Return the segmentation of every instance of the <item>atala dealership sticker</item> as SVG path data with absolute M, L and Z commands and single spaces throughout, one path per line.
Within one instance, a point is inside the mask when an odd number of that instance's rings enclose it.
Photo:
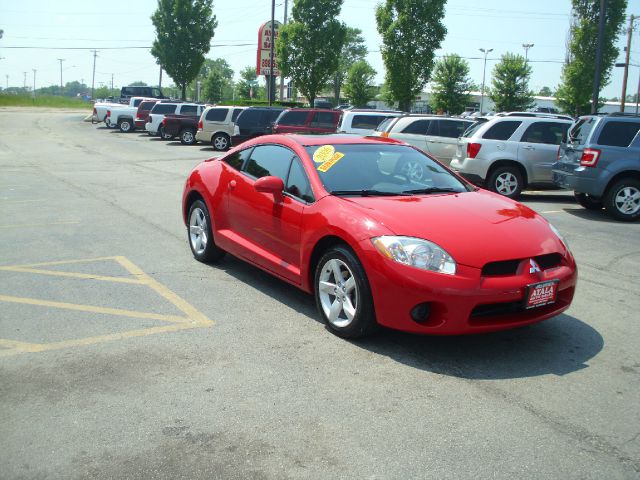
M 531 308 L 544 306 L 555 302 L 557 291 L 558 281 L 554 280 L 530 285 L 527 287 L 526 304 L 526 308 Z
M 321 164 L 317 169 L 319 171 L 325 173 L 341 159 L 341 158 L 345 155 L 339 152 L 337 152 L 333 154 L 333 155 L 330 159 Z

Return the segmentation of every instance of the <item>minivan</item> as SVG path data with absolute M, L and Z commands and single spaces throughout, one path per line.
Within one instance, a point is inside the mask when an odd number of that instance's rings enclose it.
M 336 129 L 341 117 L 341 112 L 336 110 L 292 108 L 283 111 L 277 118 L 273 127 L 273 133 L 283 134 L 288 133 L 311 134 L 335 133 Z

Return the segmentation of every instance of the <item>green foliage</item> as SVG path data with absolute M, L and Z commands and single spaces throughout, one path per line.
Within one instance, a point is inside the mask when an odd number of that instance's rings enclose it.
M 336 72 L 339 66 L 341 52 L 345 41 L 346 33 L 346 26 L 341 22 L 337 20 L 342 4 L 342 0 L 295 0 L 292 9 L 292 21 L 285 26 L 281 27 L 279 36 L 276 42 L 277 60 L 283 75 L 291 78 L 296 86 L 312 106 L 319 91 Z
M 136 82 L 129 83 L 128 87 L 129 86 L 148 86 L 148 84 L 142 81 L 134 81 Z
M 252 92 L 254 98 L 257 92 L 258 84 L 257 73 L 256 75 L 255 67 L 251 66 L 246 66 L 240 73 L 240 80 L 236 84 L 236 95 L 240 98 L 244 99 L 248 99 L 252 98 Z
M 365 40 L 360 29 L 356 28 L 347 27 L 345 40 L 340 57 L 338 69 L 331 80 L 334 94 L 335 105 L 340 103 L 340 95 L 342 86 L 352 65 L 357 61 L 364 60 L 367 53 L 367 48 L 365 44 Z
M 451 114 L 459 114 L 463 112 L 470 99 L 471 82 L 468 76 L 469 72 L 469 67 L 468 62 L 457 55 L 453 54 L 442 58 L 435 63 L 433 78 L 433 92 L 431 98 L 431 106 L 434 111 L 442 111 Z
M 489 96 L 494 103 L 496 112 L 505 111 L 522 111 L 527 109 L 534 105 L 533 93 L 528 88 L 528 79 L 531 73 L 531 68 L 525 60 L 524 56 L 510 53 L 507 53 L 501 56 L 501 61 L 494 67 L 492 85 Z
M 419 94 L 430 77 L 434 62 L 435 51 L 440 48 L 441 43 L 447 31 L 442 21 L 446 0 L 415 1 L 403 0 L 385 0 L 385 4 L 379 4 L 376 9 L 377 28 L 383 40 L 382 55 L 386 70 L 385 80 L 392 97 L 399 102 L 399 108 L 408 111 L 415 97 Z
M 553 91 L 548 87 L 547 86 L 543 86 L 539 91 L 537 95 L 542 96 L 550 97 L 554 95 Z
M 151 18 L 156 30 L 156 38 L 153 43 L 151 53 L 162 67 L 182 90 L 182 99 L 186 99 L 186 86 L 196 78 L 205 60 L 204 56 L 210 49 L 210 43 L 217 25 L 216 17 L 212 12 L 212 6 L 213 0 L 158 0 L 158 7 Z
M 598 39 L 599 5 L 599 0 L 572 0 L 574 16 L 574 23 L 571 28 L 571 39 L 569 44 L 570 60 L 563 68 L 561 83 L 556 94 L 556 103 L 562 110 L 575 116 L 591 112 L 591 101 L 594 85 L 596 52 Z M 616 42 L 624 21 L 627 4 L 627 0 L 607 0 L 600 80 L 601 89 L 609 83 L 611 70 L 618 55 L 618 50 Z
M 52 108 L 73 108 L 85 110 L 89 113 L 93 107 L 92 103 L 83 100 L 79 98 L 72 98 L 57 96 L 44 95 L 40 96 L 36 95 L 35 101 L 31 95 L 22 94 L 16 95 L 0 94 L 0 106 L 32 106 Z
M 233 71 L 226 60 L 219 58 L 214 60 L 206 59 L 198 77 L 202 83 L 202 95 L 200 100 L 203 100 L 216 103 L 220 102 L 223 98 L 227 98 L 231 99 L 233 94 Z M 197 86 L 194 82 L 193 90 L 195 93 Z M 192 96 L 195 98 L 195 94 Z
M 349 70 L 344 88 L 345 92 L 349 99 L 351 104 L 357 107 L 365 106 L 374 96 L 374 88 L 372 85 L 376 72 L 365 60 L 361 60 L 354 63 Z

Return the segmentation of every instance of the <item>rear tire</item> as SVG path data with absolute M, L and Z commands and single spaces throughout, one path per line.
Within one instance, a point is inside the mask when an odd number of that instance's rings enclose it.
M 214 135 L 211 142 L 214 149 L 218 151 L 226 151 L 230 145 L 230 141 L 229 137 L 225 134 L 221 133 Z
M 488 181 L 488 185 L 489 190 L 509 198 L 514 199 L 518 198 L 524 186 L 521 172 L 515 167 L 505 166 L 496 168 L 489 177 Z
M 132 124 L 131 120 L 127 119 L 123 119 L 118 122 L 118 126 L 119 130 L 123 133 L 128 133 L 133 131 L 135 127 Z
M 209 213 L 206 204 L 201 200 L 195 200 L 189 208 L 187 232 L 190 247 L 195 259 L 204 263 L 208 263 L 220 260 L 226 253 L 216 246 L 212 234 L 212 225 Z
M 640 219 L 640 181 L 634 178 L 628 177 L 616 181 L 607 191 L 604 198 L 604 206 L 608 213 L 616 219 L 623 221 L 636 221 Z
M 160 126 L 158 130 L 158 133 L 161 139 L 164 140 L 169 140 L 173 139 L 173 135 L 166 133 L 164 127 Z
M 344 338 L 359 338 L 372 333 L 379 328 L 375 318 L 372 295 L 366 274 L 359 260 L 353 251 L 346 246 L 338 245 L 325 252 L 317 264 L 314 279 L 314 289 L 317 308 L 327 327 L 335 334 Z
M 189 128 L 184 128 L 180 133 L 180 142 L 184 145 L 193 145 L 196 143 L 195 132 L 193 129 Z
M 604 205 L 602 199 L 596 199 L 584 193 L 574 192 L 575 199 L 580 205 L 586 209 L 591 210 L 601 210 Z

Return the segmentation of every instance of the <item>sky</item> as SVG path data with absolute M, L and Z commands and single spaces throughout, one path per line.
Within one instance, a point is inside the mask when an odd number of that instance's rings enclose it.
M 4 29 L 4 37 L 0 41 L 0 86 L 33 86 L 35 68 L 36 88 L 60 83 L 61 64 L 63 82 L 77 80 L 92 85 L 93 49 L 97 50 L 95 86 L 114 84 L 116 88 L 138 80 L 157 86 L 160 69 L 148 50 L 156 35 L 150 17 L 157 5 L 157 0 L 111 1 L 83 0 L 0 0 L 0 29 Z M 533 71 L 529 86 L 536 92 L 545 85 L 553 89 L 559 84 L 570 17 L 570 0 L 447 0 L 444 21 L 448 33 L 436 55 L 457 54 L 469 60 L 471 80 L 480 86 L 483 73 L 483 55 L 478 48 L 494 49 L 487 57 L 486 82 L 490 85 L 491 71 L 502 54 L 509 52 L 524 54 L 523 44 L 534 44 L 527 53 Z M 271 0 L 214 0 L 214 10 L 218 23 L 207 58 L 225 58 L 237 75 L 245 66 L 255 66 L 258 31 L 260 25 L 271 18 Z M 369 52 L 367 60 L 377 72 L 376 82 L 383 83 L 384 67 L 380 53 L 381 39 L 376 29 L 374 9 L 379 0 L 344 0 L 340 18 L 349 26 L 362 29 Z M 608 98 L 621 95 L 623 68 L 614 68 L 610 83 L 600 94 Z M 640 67 L 631 66 L 627 93 L 635 93 L 639 81 Z M 640 65 L 640 40 L 635 30 L 631 51 L 631 64 Z M 628 0 L 627 14 L 640 15 L 640 0 Z M 285 0 L 276 0 L 276 19 L 283 21 Z M 620 50 L 619 61 L 624 62 L 623 48 L 626 44 L 626 35 L 622 34 L 618 40 Z M 163 85 L 173 83 L 164 73 Z M 294 0 L 289 0 L 289 11 Z

